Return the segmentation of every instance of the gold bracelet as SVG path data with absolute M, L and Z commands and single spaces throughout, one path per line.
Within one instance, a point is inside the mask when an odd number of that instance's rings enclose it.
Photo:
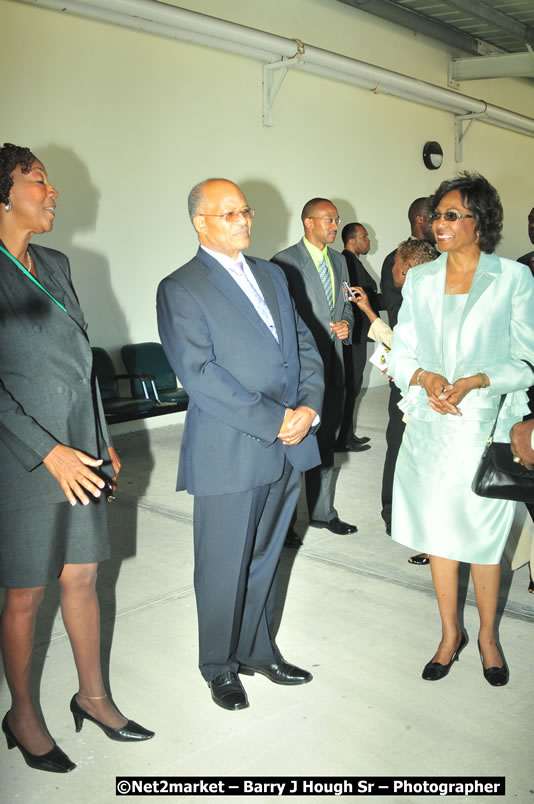
M 423 373 L 427 373 L 427 370 L 421 369 L 417 375 L 416 380 L 416 384 L 422 387 L 420 382 L 420 378 Z
M 487 378 L 485 373 L 483 372 L 477 372 L 477 373 L 481 378 L 481 388 L 485 388 L 488 387 L 489 383 L 487 382 Z

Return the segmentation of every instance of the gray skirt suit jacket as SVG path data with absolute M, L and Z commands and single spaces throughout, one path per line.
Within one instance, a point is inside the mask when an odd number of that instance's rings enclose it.
M 59 484 L 41 462 L 57 444 L 70 446 L 109 462 L 108 448 L 110 441 L 96 380 L 92 371 L 92 354 L 86 332 L 87 326 L 70 278 L 70 267 L 67 257 L 56 250 L 32 245 L 29 250 L 40 282 L 68 311 L 63 310 L 23 273 L 9 257 L 0 252 L 0 585 L 25 586 L 24 567 L 28 565 L 31 584 L 40 574 L 35 564 L 46 562 L 43 584 L 60 572 L 64 562 L 77 560 L 72 541 L 84 540 L 78 561 L 99 560 L 107 555 L 108 545 L 104 506 L 100 504 L 70 506 Z M 55 512 L 60 503 L 70 511 L 59 521 Z

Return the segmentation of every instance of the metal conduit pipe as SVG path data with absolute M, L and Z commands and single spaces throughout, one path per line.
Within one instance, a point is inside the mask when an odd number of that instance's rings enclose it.
M 245 26 L 151 0 L 29 0 L 18 0 L 24 3 L 56 10 L 166 37 L 195 43 L 204 46 L 240 54 L 265 64 L 295 57 L 297 53 L 297 40 L 282 37 Z M 351 84 L 383 94 L 388 94 L 431 106 L 458 115 L 483 114 L 481 121 L 534 137 L 534 119 L 462 94 L 398 73 L 312 46 L 304 45 L 304 54 L 299 57 L 296 69 Z

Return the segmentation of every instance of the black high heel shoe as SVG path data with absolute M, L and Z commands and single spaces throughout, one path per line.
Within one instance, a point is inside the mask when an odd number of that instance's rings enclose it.
M 42 755 L 36 755 L 29 752 L 17 739 L 13 733 L 8 723 L 6 714 L 2 722 L 2 729 L 5 735 L 8 749 L 18 748 L 28 766 L 34 769 L 58 773 L 66 773 L 71 771 L 77 767 L 64 752 L 55 744 L 53 748 L 48 752 Z
M 466 633 L 462 631 L 460 643 L 457 649 L 453 654 L 449 663 L 445 665 L 438 662 L 428 662 L 425 666 L 422 673 L 422 678 L 426 680 L 440 680 L 446 676 L 449 672 L 453 663 L 457 661 L 461 652 L 468 642 L 468 638 Z
M 509 670 L 501 650 L 499 646 L 500 653 L 504 664 L 500 667 L 495 666 L 487 668 L 484 667 L 484 661 L 479 642 L 477 642 L 480 657 L 482 664 L 484 677 L 491 686 L 503 686 L 507 684 L 509 680 Z
M 73 715 L 76 732 L 80 732 L 83 725 L 84 719 L 92 722 L 101 728 L 104 733 L 111 739 L 117 741 L 142 741 L 150 739 L 155 735 L 155 732 L 146 729 L 134 721 L 128 720 L 124 727 L 115 728 L 105 725 L 80 707 L 76 700 L 76 693 L 72 698 L 70 704 L 70 709 Z

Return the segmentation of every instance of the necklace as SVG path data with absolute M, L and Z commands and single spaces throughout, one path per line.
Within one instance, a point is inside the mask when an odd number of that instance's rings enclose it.
M 30 253 L 27 251 L 28 260 L 29 268 L 29 272 L 32 273 L 32 262 Z
M 453 287 L 453 286 L 449 285 L 449 289 L 451 293 L 453 293 L 465 283 L 469 277 L 469 275 L 473 272 L 472 268 L 466 275 L 462 281 L 462 282 L 457 285 Z

